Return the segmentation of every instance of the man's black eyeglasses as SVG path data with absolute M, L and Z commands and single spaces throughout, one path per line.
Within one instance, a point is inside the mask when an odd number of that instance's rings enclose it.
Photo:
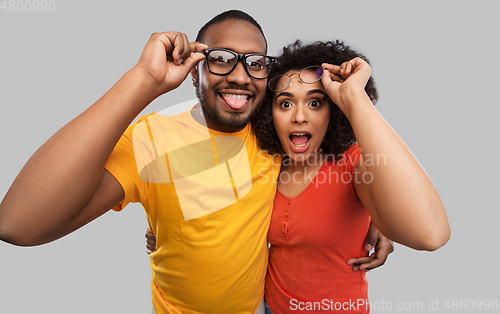
M 215 48 L 211 49 L 205 49 L 202 51 L 196 51 L 199 53 L 203 53 L 206 57 L 207 68 L 212 73 L 218 75 L 226 75 L 230 73 L 235 69 L 238 62 L 240 59 L 242 61 L 247 74 L 251 77 L 257 79 L 265 79 L 269 74 L 271 67 L 275 60 L 275 58 L 267 55 L 255 53 L 245 54 L 240 54 L 227 49 L 219 48 Z

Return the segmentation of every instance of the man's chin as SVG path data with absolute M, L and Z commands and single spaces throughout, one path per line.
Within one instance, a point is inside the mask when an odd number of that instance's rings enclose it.
M 213 125 L 217 130 L 227 132 L 236 132 L 243 129 L 251 120 L 248 114 L 240 113 L 235 113 L 227 114 L 227 113 L 223 115 L 217 114 L 213 116 L 209 116 L 205 115 L 208 125 Z
M 218 131 L 226 132 L 230 133 L 239 131 L 246 127 L 246 126 L 252 119 L 256 115 L 257 108 L 253 108 L 253 103 L 247 103 L 244 110 L 240 111 L 227 111 L 223 109 L 218 106 L 215 108 L 209 107 L 204 105 L 205 101 L 207 100 L 202 93 L 201 94 L 197 88 L 197 95 L 201 105 L 206 122 L 209 127 Z

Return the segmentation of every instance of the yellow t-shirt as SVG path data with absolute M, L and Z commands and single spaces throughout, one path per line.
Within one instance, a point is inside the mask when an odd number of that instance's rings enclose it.
M 116 146 L 105 168 L 121 183 L 126 197 L 114 210 L 121 210 L 130 202 L 140 202 L 145 210 L 150 228 L 157 237 L 157 251 L 150 255 L 152 272 L 152 294 L 153 304 L 157 313 L 254 313 L 264 294 L 264 283 L 268 259 L 267 234 L 276 187 L 276 180 L 281 162 L 280 158 L 273 158 L 258 148 L 255 136 L 250 125 L 238 133 L 223 133 L 207 129 L 193 119 L 189 111 L 175 116 L 152 114 L 141 118 L 128 128 Z

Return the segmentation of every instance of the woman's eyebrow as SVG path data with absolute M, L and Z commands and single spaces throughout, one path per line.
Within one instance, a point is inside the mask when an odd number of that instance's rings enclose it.
M 309 96 L 315 94 L 321 94 L 326 97 L 327 96 L 325 92 L 323 90 L 319 89 L 314 89 L 307 92 L 308 97 Z M 289 92 L 279 92 L 274 99 L 275 100 L 280 97 L 294 97 L 294 94 L 293 94 Z
M 287 92 L 281 92 L 279 93 L 278 93 L 274 99 L 275 100 L 280 97 L 291 97 L 295 96 L 291 93 Z
M 311 95 L 314 94 L 319 93 L 325 96 L 326 96 L 326 93 L 323 91 L 319 89 L 313 89 L 315 90 L 310 90 L 307 94 L 307 95 Z

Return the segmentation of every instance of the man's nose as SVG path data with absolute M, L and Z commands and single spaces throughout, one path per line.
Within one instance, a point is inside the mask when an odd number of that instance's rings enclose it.
M 243 64 L 244 60 L 239 60 L 236 65 L 235 69 L 230 73 L 227 76 L 227 81 L 241 86 L 249 84 L 251 81 L 251 79 L 246 71 L 244 66 Z

